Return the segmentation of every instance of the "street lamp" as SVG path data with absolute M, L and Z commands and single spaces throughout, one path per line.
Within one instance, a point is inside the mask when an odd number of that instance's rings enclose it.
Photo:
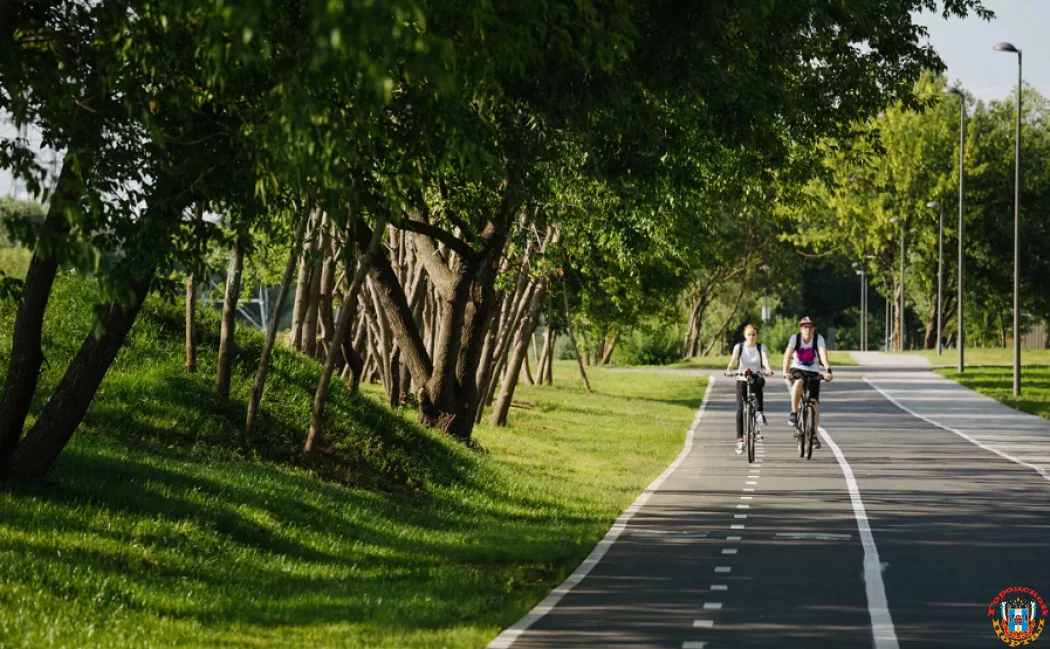
M 1013 45 L 1002 41 L 994 46 L 994 50 L 1018 54 L 1018 75 L 1016 121 L 1015 150 L 1015 203 L 1014 226 L 1014 301 L 1013 324 L 1014 349 L 1013 370 L 1013 396 L 1020 396 L 1021 392 L 1020 357 L 1019 300 L 1019 260 L 1020 256 L 1019 233 L 1020 166 L 1020 139 L 1022 96 L 1022 52 Z
M 889 222 L 900 226 L 901 233 L 900 240 L 900 278 L 899 282 L 900 298 L 898 310 L 899 334 L 899 347 L 898 351 L 904 351 L 905 347 L 905 321 L 904 312 L 905 306 L 904 287 L 904 272 L 905 256 L 904 225 L 903 220 L 897 217 L 892 217 Z
M 939 225 L 938 242 L 939 246 L 938 265 L 937 314 L 937 353 L 941 356 L 942 350 L 941 339 L 942 333 L 942 301 L 943 279 L 943 222 L 944 212 L 943 207 L 938 201 L 931 201 L 927 203 L 927 207 L 931 208 L 935 208 L 939 210 Z
M 959 204 L 958 237 L 957 294 L 957 334 L 958 364 L 957 371 L 961 374 L 964 370 L 964 351 L 965 347 L 964 334 L 964 267 L 963 240 L 964 222 L 963 218 L 964 196 L 964 160 L 965 138 L 965 120 L 966 114 L 965 95 L 959 87 L 951 87 L 945 89 L 944 93 L 958 96 L 960 100 L 960 137 L 959 160 Z

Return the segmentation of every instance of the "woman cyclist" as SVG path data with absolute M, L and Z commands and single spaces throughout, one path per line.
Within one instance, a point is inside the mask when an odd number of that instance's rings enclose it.
M 763 395 L 764 375 L 773 376 L 765 347 L 757 342 L 759 329 L 749 324 L 744 328 L 745 341 L 734 346 L 732 357 L 726 370 L 727 374 L 732 374 L 734 366 L 738 367 L 738 372 L 745 372 L 750 369 L 756 377 L 752 390 L 756 397 L 757 411 L 757 421 L 764 425 L 768 422 L 764 414 Z M 746 397 L 747 381 L 746 376 L 738 376 L 736 390 L 737 409 L 736 416 L 736 453 L 741 454 L 743 450 L 743 429 L 744 401 Z

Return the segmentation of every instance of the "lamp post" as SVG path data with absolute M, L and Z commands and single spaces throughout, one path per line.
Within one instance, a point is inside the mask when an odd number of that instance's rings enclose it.
M 939 209 L 939 219 L 938 242 L 939 249 L 938 258 L 938 270 L 937 279 L 938 283 L 937 294 L 937 337 L 936 342 L 938 355 L 942 355 L 942 301 L 943 279 L 943 230 L 944 212 L 943 207 L 939 202 L 933 201 L 927 202 L 927 207 Z
M 904 312 L 905 308 L 904 277 L 905 251 L 904 230 L 905 230 L 903 220 L 897 217 L 892 217 L 889 222 L 900 226 L 901 233 L 900 238 L 900 276 L 899 283 L 900 297 L 898 311 L 898 322 L 899 330 L 898 351 L 904 352 L 905 346 L 905 319 Z
M 965 347 L 964 328 L 964 266 L 963 243 L 964 222 L 963 218 L 964 198 L 964 160 L 965 138 L 965 119 L 966 115 L 965 96 L 961 89 L 957 87 L 945 88 L 945 94 L 950 94 L 958 96 L 960 101 L 960 137 L 959 160 L 959 199 L 958 240 L 957 291 L 957 323 L 958 373 L 964 372 L 964 351 Z
M 994 50 L 1017 54 L 1018 66 L 1018 75 L 1015 144 L 1015 194 L 1014 217 L 1014 287 L 1013 336 L 1014 340 L 1013 377 L 1013 396 L 1020 396 L 1021 392 L 1019 308 L 1019 260 L 1020 256 L 1019 233 L 1020 167 L 1020 139 L 1022 96 L 1022 52 L 1010 43 L 1002 42 L 994 46 Z
M 867 351 L 868 328 L 868 306 L 867 289 L 866 272 L 863 265 L 855 261 L 851 266 L 855 269 L 855 273 L 861 278 L 861 314 L 859 332 L 859 343 L 860 351 Z

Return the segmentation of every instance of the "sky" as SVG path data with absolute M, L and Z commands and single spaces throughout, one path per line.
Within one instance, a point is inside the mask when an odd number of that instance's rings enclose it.
M 1023 71 L 1024 81 L 1045 96 L 1050 96 L 1050 0 L 984 0 L 985 6 L 995 12 L 996 19 L 985 21 L 973 16 L 963 20 L 955 19 L 945 20 L 937 14 L 920 14 L 915 17 L 917 23 L 925 25 L 929 31 L 928 41 L 940 55 L 948 67 L 947 74 L 949 81 L 961 83 L 968 93 L 983 101 L 1001 100 L 1015 90 L 1016 76 L 1016 55 L 993 51 L 992 46 L 999 41 L 1008 41 L 1023 51 L 1024 67 Z M 0 196 L 8 195 L 17 189 L 8 173 L 0 169 Z M 0 136 L 10 136 L 12 130 L 8 125 L 0 123 Z M 50 153 L 43 152 L 40 159 L 45 165 L 51 161 Z M 38 141 L 30 131 L 30 141 Z

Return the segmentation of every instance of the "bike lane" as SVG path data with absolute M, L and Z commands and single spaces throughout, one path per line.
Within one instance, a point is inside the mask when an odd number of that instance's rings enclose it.
M 770 421 L 755 466 L 734 453 L 735 403 L 733 381 L 718 377 L 695 433 L 692 451 L 630 520 L 620 536 L 586 577 L 520 635 L 499 637 L 490 647 L 538 648 L 565 647 L 609 647 L 714 649 L 721 647 L 873 647 L 871 619 L 865 590 L 864 561 L 853 504 L 843 473 L 827 445 L 809 461 L 798 458 L 787 417 L 787 394 L 781 381 L 771 380 L 766 389 L 766 411 Z
M 1050 430 L 1031 420 L 1015 431 L 1009 428 L 1019 420 L 1001 405 L 983 402 L 970 391 L 923 372 L 902 371 L 891 374 L 854 370 L 837 372 L 835 386 L 822 394 L 825 410 L 822 426 L 831 433 L 850 462 L 864 502 L 881 562 L 889 609 L 899 647 L 1006 647 L 994 632 L 988 606 L 1004 588 L 1019 586 L 1036 590 L 1046 601 L 1050 591 L 1050 515 L 1050 482 L 1038 471 L 1040 464 L 1021 465 L 993 452 L 1006 447 L 1011 457 L 1042 458 L 1050 446 Z M 932 422 L 948 421 L 953 428 L 968 424 L 976 438 L 967 439 Z M 897 405 L 909 406 L 915 415 Z

